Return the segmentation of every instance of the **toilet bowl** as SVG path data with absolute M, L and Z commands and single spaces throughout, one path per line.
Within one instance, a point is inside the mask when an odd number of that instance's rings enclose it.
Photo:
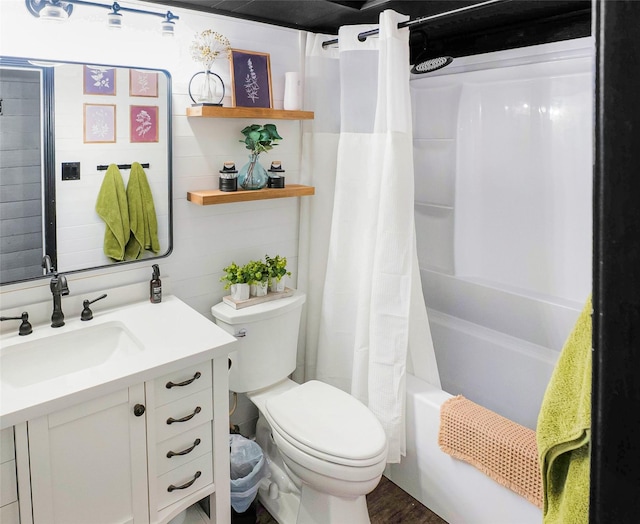
M 223 303 L 213 306 L 212 313 L 218 325 L 239 337 L 238 350 L 231 353 L 230 390 L 244 392 L 259 410 L 256 439 L 269 459 L 271 474 L 259 491 L 259 499 L 280 524 L 365 524 L 370 523 L 365 496 L 377 486 L 386 464 L 387 448 L 386 436 L 380 423 L 365 405 L 350 395 L 330 385 L 317 381 L 297 384 L 286 377 L 295 369 L 298 331 L 301 310 L 306 295 L 297 291 L 293 296 L 237 310 Z

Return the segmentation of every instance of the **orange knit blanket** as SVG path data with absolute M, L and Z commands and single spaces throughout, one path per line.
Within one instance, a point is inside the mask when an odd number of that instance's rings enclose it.
M 468 462 L 497 482 L 518 494 L 542 509 L 542 483 L 539 465 L 535 431 L 520 425 L 485 408 L 459 395 L 448 400 L 442 405 L 438 444 L 443 451 L 455 458 Z

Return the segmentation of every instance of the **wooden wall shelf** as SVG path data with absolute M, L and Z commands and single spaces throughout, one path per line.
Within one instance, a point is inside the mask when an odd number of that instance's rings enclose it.
M 203 190 L 191 191 L 187 193 L 187 200 L 195 204 L 202 205 L 209 205 L 239 202 L 292 197 L 309 196 L 315 193 L 315 187 L 296 184 L 290 184 L 283 188 L 266 188 L 259 190 L 241 190 L 233 192 L 225 192 L 218 190 Z
M 262 108 L 232 107 L 210 106 L 196 106 L 187 108 L 187 117 L 233 118 L 250 118 L 273 119 L 296 120 L 306 120 L 314 118 L 314 112 L 310 111 L 297 111 Z

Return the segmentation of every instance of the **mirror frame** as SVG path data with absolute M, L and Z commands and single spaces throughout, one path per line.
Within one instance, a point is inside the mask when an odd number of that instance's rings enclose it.
M 54 69 L 55 65 L 85 65 L 87 62 L 67 61 L 8 56 L 0 56 L 0 67 L 4 66 L 41 71 L 42 115 L 41 120 L 42 162 L 44 242 L 43 256 L 48 254 L 54 267 L 58 270 L 57 257 L 56 180 L 55 121 L 55 92 Z M 79 269 L 59 270 L 66 274 L 70 274 L 150 261 L 167 257 L 173 252 L 173 194 L 172 107 L 172 77 L 168 70 L 135 66 L 91 63 L 90 65 L 152 71 L 165 74 L 167 83 L 166 104 L 167 120 L 165 126 L 167 137 L 167 155 L 168 245 L 167 250 L 159 255 L 136 260 L 127 260 Z M 44 273 L 38 276 L 4 282 L 0 282 L 0 286 L 37 280 L 50 277 Z

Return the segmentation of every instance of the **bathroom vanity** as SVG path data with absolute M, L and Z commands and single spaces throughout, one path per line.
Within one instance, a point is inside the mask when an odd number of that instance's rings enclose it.
M 2 497 L 0 501 L 0 521 L 4 524 L 165 523 L 196 502 L 208 497 L 212 523 L 230 523 L 229 479 L 228 354 L 234 347 L 235 338 L 173 296 L 165 296 L 160 304 L 150 304 L 148 300 L 99 311 L 90 322 L 81 322 L 78 315 L 67 315 L 65 326 L 53 330 L 48 323 L 34 323 L 33 334 L 4 333 L 0 341 L 0 395 Z

